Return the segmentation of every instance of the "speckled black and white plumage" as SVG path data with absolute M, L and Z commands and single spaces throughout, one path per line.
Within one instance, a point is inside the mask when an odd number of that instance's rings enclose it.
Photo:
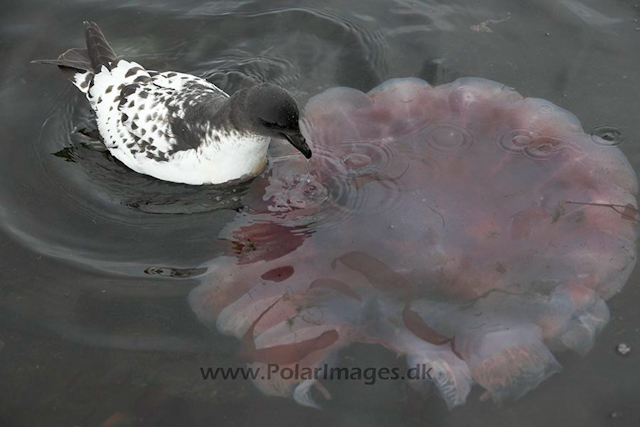
M 137 63 L 120 60 L 112 70 L 104 69 L 95 75 L 87 96 L 96 114 L 98 127 L 106 146 L 113 155 L 136 172 L 147 174 L 163 180 L 193 184 L 215 184 L 257 175 L 265 165 L 269 138 L 245 132 L 241 133 L 230 126 L 217 127 L 204 113 L 214 104 L 224 104 L 229 96 L 205 80 L 182 73 L 168 72 L 156 74 L 149 73 Z
M 274 119 L 269 123 L 260 118 L 272 116 L 270 111 L 243 101 L 247 97 L 240 94 L 233 100 L 225 92 L 202 78 L 177 72 L 155 72 L 146 70 L 138 63 L 117 58 L 96 24 L 84 23 L 88 49 L 71 49 L 54 61 L 39 61 L 57 65 L 65 72 L 76 87 L 85 93 L 96 114 L 98 129 L 106 146 L 113 156 L 135 171 L 168 181 L 197 185 L 202 184 L 217 184 L 250 178 L 259 174 L 266 164 L 266 154 L 271 136 L 285 137 L 309 158 L 310 152 L 297 127 L 298 113 L 294 101 L 285 99 L 278 116 L 286 115 L 285 119 L 296 123 L 287 127 L 296 129 L 292 135 L 278 124 L 282 117 Z M 278 128 L 278 132 L 273 131 L 274 126 Z

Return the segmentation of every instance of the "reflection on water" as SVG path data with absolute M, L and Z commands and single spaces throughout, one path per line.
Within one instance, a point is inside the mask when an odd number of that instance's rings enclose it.
M 565 1 L 495 2 L 355 1 L 346 6 L 341 2 L 233 1 L 93 2 L 76 1 L 61 3 L 31 1 L 4 5 L 0 22 L 2 63 L 0 143 L 0 215 L 2 219 L 0 301 L 0 353 L 5 401 L 0 406 L 0 425 L 101 425 L 106 421 L 140 425 L 274 424 L 304 416 L 310 425 L 422 423 L 461 426 L 480 419 L 491 425 L 587 424 L 629 425 L 640 419 L 635 403 L 639 385 L 633 374 L 634 348 L 639 347 L 636 274 L 631 276 L 622 296 L 607 301 L 613 318 L 585 358 L 556 353 L 564 369 L 522 399 L 499 408 L 477 402 L 481 390 L 473 390 L 466 404 L 449 412 L 444 401 L 406 387 L 402 381 L 387 381 L 371 387 L 356 383 L 327 384 L 332 402 L 317 387 L 306 389 L 326 410 L 305 409 L 288 400 L 266 398 L 248 381 L 202 381 L 199 366 L 242 366 L 236 355 L 242 343 L 202 327 L 186 301 L 194 287 L 210 295 L 212 283 L 223 283 L 225 271 L 249 273 L 273 285 L 274 296 L 293 295 L 272 308 L 254 327 L 256 349 L 288 343 L 289 333 L 264 335 L 266 316 L 278 325 L 287 309 L 295 311 L 303 298 L 326 298 L 336 304 L 324 314 L 331 330 L 357 324 L 346 342 L 363 341 L 332 357 L 336 365 L 404 366 L 404 362 L 371 342 L 410 354 L 417 336 L 457 340 L 445 360 L 459 353 L 469 365 L 473 382 L 480 383 L 457 331 L 465 321 L 459 306 L 474 299 L 454 286 L 456 299 L 430 286 L 409 289 L 410 308 L 392 291 L 372 285 L 401 281 L 417 282 L 452 250 L 426 229 L 448 226 L 458 235 L 448 241 L 463 246 L 465 232 L 484 232 L 492 223 L 478 214 L 492 202 L 469 189 L 468 181 L 500 193 L 512 186 L 543 195 L 565 192 L 564 183 L 551 180 L 532 181 L 522 165 L 549 172 L 560 158 L 578 158 L 574 147 L 557 149 L 573 139 L 559 135 L 541 140 L 524 124 L 503 130 L 490 151 L 516 161 L 499 164 L 508 178 L 487 182 L 489 162 L 479 158 L 457 171 L 458 151 L 471 154 L 486 146 L 475 131 L 452 121 L 430 128 L 420 121 L 381 116 L 367 121 L 372 124 L 347 137 L 345 126 L 320 126 L 325 133 L 310 166 L 276 141 L 271 148 L 271 165 L 262 177 L 236 188 L 200 188 L 160 182 L 131 172 L 103 151 L 91 131 L 94 126 L 87 103 L 55 70 L 27 65 L 32 59 L 46 58 L 83 43 L 77 29 L 82 20 L 96 20 L 107 31 L 117 52 L 152 69 L 185 71 L 205 77 L 229 92 L 261 80 L 279 84 L 293 93 L 301 105 L 323 90 L 340 85 L 366 91 L 392 77 L 418 76 L 435 85 L 451 82 L 458 76 L 482 76 L 517 88 L 523 95 L 545 98 L 577 115 L 603 151 L 618 145 L 637 172 L 640 159 L 634 143 L 640 130 L 633 107 L 640 78 L 634 50 L 639 10 L 626 2 Z M 588 312 L 593 331 L 605 324 L 606 307 L 573 290 L 552 307 L 576 318 L 563 324 L 546 301 L 532 320 L 533 301 L 497 293 L 481 299 L 489 310 L 500 308 L 513 326 L 534 323 L 557 339 L 560 328 Z M 597 295 L 607 300 L 624 282 L 624 256 L 603 262 L 620 244 L 594 233 L 576 233 L 571 244 L 603 249 L 600 257 L 585 258 L 559 248 L 550 262 L 555 279 L 537 283 L 548 292 L 569 286 L 558 282 L 558 262 L 574 254 L 574 270 L 564 272 L 568 278 L 587 266 L 618 266 L 622 272 L 595 279 Z M 580 204 L 553 211 L 558 201 L 548 196 L 538 210 L 519 206 L 520 214 L 498 224 L 524 237 L 551 216 L 561 226 L 575 215 L 611 217 L 611 224 L 625 224 L 615 211 Z M 255 311 L 244 317 L 228 310 L 218 326 L 225 333 L 238 326 L 237 338 L 267 307 L 267 294 L 257 292 Z M 505 286 L 482 275 L 484 270 L 452 256 L 450 268 L 478 278 L 479 295 Z M 521 262 L 521 272 L 502 262 L 492 270 L 493 278 L 546 276 L 533 272 L 536 262 Z M 447 201 L 425 209 L 418 194 L 434 198 L 426 189 L 456 176 L 441 192 Z M 231 293 L 221 292 L 216 307 L 226 308 L 257 282 L 252 278 Z M 550 347 L 553 351 L 591 341 L 576 333 Z M 458 200 L 463 204 L 474 226 L 444 210 Z M 338 105 L 357 101 L 357 93 L 338 92 Z M 579 162 L 598 164 L 602 152 L 595 148 Z M 403 332 L 406 342 L 389 340 L 389 325 Z M 623 341 L 633 350 L 623 360 L 614 348 Z M 316 321 L 319 313 L 310 309 L 299 318 Z M 615 204 L 635 204 L 616 192 Z M 384 136 L 376 123 L 394 123 Z M 384 137 L 402 135 L 395 145 L 384 143 Z M 486 22 L 491 32 L 478 32 L 472 28 Z M 365 329 L 359 320 L 381 318 Z M 301 340 L 316 338 L 317 324 Z M 416 149 L 426 140 L 430 156 Z M 376 275 L 367 277 L 364 267 L 375 266 Z M 528 308 L 515 316 L 520 303 Z

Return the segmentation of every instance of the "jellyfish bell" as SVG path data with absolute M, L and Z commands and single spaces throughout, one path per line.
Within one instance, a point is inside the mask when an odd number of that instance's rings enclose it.
M 276 162 L 256 195 L 255 208 L 238 216 L 221 234 L 231 249 L 210 268 L 213 274 L 190 294 L 190 305 L 201 320 L 222 333 L 238 337 L 246 362 L 266 368 L 270 361 L 289 368 L 329 369 L 339 351 L 354 342 L 376 343 L 407 357 L 408 367 L 419 363 L 432 368 L 433 376 L 427 380 L 409 380 L 417 390 L 435 389 L 450 407 L 463 404 L 474 385 L 485 389 L 484 396 L 498 402 L 519 398 L 562 369 L 553 353 L 568 350 L 585 355 L 611 316 L 605 301 L 621 290 L 636 264 L 637 212 L 637 177 L 620 149 L 584 132 L 576 116 L 545 100 L 521 97 L 515 90 L 493 81 L 468 77 L 435 88 L 416 78 L 389 80 L 366 94 L 350 88 L 332 88 L 310 99 L 305 109 L 302 130 L 315 152 L 309 163 Z M 317 406 L 316 397 L 329 395 L 320 378 L 277 377 L 255 381 L 264 394 L 289 397 L 307 406 Z

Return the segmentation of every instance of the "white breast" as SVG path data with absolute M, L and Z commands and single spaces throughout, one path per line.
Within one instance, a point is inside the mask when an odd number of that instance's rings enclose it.
M 131 150 L 112 149 L 111 153 L 128 167 L 139 173 L 146 174 L 162 180 L 194 185 L 211 184 L 219 184 L 242 178 L 248 179 L 257 175 L 262 171 L 266 163 L 268 146 L 270 139 L 261 137 L 240 137 L 236 135 L 230 135 L 215 143 L 211 142 L 203 144 L 202 148 L 181 151 L 169 156 L 167 161 L 160 161 L 149 158 L 141 154 L 131 154 Z

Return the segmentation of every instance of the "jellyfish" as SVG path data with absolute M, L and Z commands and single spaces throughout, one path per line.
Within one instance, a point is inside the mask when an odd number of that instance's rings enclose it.
M 543 99 L 525 98 L 505 85 L 479 78 L 464 78 L 436 87 L 416 78 L 390 79 L 367 93 L 348 88 L 332 88 L 310 99 L 304 110 L 303 133 L 313 145 L 314 155 L 308 164 L 302 159 L 275 159 L 269 172 L 253 186 L 253 201 L 219 235 L 228 250 L 210 266 L 211 275 L 189 294 L 189 303 L 199 319 L 213 329 L 238 338 L 238 355 L 250 367 L 316 373 L 312 375 L 278 375 L 257 377 L 253 383 L 266 395 L 290 397 L 302 405 L 317 407 L 319 399 L 331 397 L 322 376 L 336 363 L 339 352 L 354 342 L 379 345 L 406 358 L 407 366 L 427 365 L 430 378 L 406 378 L 417 391 L 438 393 L 450 408 L 464 404 L 473 386 L 484 389 L 482 396 L 498 403 L 519 398 L 562 369 L 554 354 L 566 350 L 586 355 L 611 316 L 605 302 L 621 290 L 636 264 L 637 212 L 637 179 L 628 161 L 615 144 L 584 132 L 576 116 Z

